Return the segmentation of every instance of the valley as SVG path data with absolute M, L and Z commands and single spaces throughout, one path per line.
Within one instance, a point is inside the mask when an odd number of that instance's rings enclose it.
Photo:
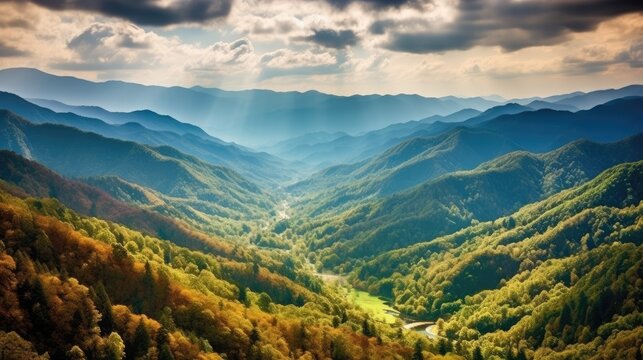
M 0 158 L 0 351 L 23 351 L 30 358 L 70 359 L 72 349 L 90 359 L 413 359 L 637 359 L 643 346 L 643 281 L 643 86 L 534 99 L 426 98 L 403 95 L 342 97 L 316 93 L 226 93 L 204 88 L 155 88 L 126 83 L 99 83 L 23 69 L 0 70 Z M 207 112 L 209 101 L 220 96 L 226 103 L 247 102 L 252 95 L 265 119 L 283 119 L 263 135 L 268 139 L 295 115 L 308 116 L 325 103 L 327 115 L 346 111 L 361 112 L 354 124 L 343 126 L 344 114 L 322 129 L 313 116 L 311 123 L 258 149 L 214 137 L 220 134 L 194 120 Z M 171 97 L 194 107 L 165 112 Z M 373 124 L 364 125 L 364 118 L 382 110 Z M 133 98 L 121 107 L 115 106 L 127 93 Z M 284 105 L 291 100 L 302 103 L 296 110 Z M 59 92 L 46 91 L 53 83 L 62 88 Z M 247 131 L 248 123 L 230 132 Z

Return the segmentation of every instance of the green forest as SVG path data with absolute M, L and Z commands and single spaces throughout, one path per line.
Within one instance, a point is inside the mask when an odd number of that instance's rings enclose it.
M 643 85 L 594 93 L 574 93 L 539 101 L 486 101 L 480 110 L 466 108 L 352 134 L 316 132 L 293 137 L 255 149 L 219 139 L 199 127 L 150 110 L 120 112 L 0 91 L 0 360 L 179 360 L 202 359 L 243 360 L 297 359 L 302 360 L 574 360 L 643 359 Z M 181 99 L 195 108 L 215 90 L 135 86 L 124 83 L 100 83 L 33 73 L 33 82 L 19 84 L 36 91 L 59 81 L 68 85 L 57 87 L 82 100 L 82 94 L 124 94 Z M 336 110 L 362 106 L 352 97 L 325 98 L 322 93 L 256 93 L 263 107 L 298 100 L 303 107 L 326 104 Z M 0 70 L 0 78 L 12 83 L 11 71 Z M 402 96 L 369 101 L 412 101 Z M 453 98 L 465 104 L 479 103 L 483 100 Z M 248 94 L 228 93 L 225 101 Z

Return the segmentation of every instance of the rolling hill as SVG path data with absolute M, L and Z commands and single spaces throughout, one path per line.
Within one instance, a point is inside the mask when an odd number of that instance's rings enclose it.
M 102 120 L 110 124 L 122 125 L 128 123 L 137 123 L 151 130 L 164 131 L 172 132 L 180 135 L 191 134 L 210 140 L 217 142 L 224 143 L 222 140 L 212 137 L 200 128 L 191 124 L 181 122 L 169 116 L 158 114 L 149 110 L 140 110 L 129 112 L 111 112 L 97 106 L 76 106 L 68 105 L 58 101 L 42 99 L 25 99 L 28 101 L 39 106 L 46 108 L 58 113 L 73 113 L 85 117 L 93 118 Z
M 456 123 L 478 115 L 479 111 L 472 109 L 465 109 L 446 116 L 436 115 L 423 119 L 390 125 L 384 128 L 353 136 L 348 134 L 338 135 L 325 139 L 321 138 L 315 134 L 306 135 L 263 148 L 267 152 L 273 153 L 283 158 L 298 161 L 309 168 L 316 169 L 343 164 L 362 161 L 378 154 L 408 138 L 416 136 L 420 131 L 424 134 L 435 134 L 450 129 L 452 123 Z
M 483 162 L 512 151 L 520 149 L 536 152 L 549 151 L 572 141 L 583 139 L 605 142 L 616 141 L 643 131 L 643 97 L 630 97 L 612 101 L 587 110 L 571 112 L 546 109 L 534 111 L 510 112 L 525 110 L 523 106 L 513 104 L 497 107 L 464 122 L 470 127 L 457 127 L 460 123 L 448 124 L 451 128 L 436 135 L 411 138 L 368 160 L 350 165 L 342 165 L 324 170 L 288 188 L 296 194 L 304 194 L 305 211 L 311 214 L 317 214 L 374 196 L 386 195 L 401 191 L 445 173 L 460 170 L 472 169 Z
M 301 225 L 308 230 L 306 235 L 311 249 L 320 250 L 322 266 L 330 268 L 346 263 L 354 263 L 355 259 L 371 257 L 383 251 L 397 248 L 449 234 L 478 221 L 489 221 L 506 215 L 529 203 L 537 201 L 564 189 L 580 184 L 592 178 L 602 171 L 619 163 L 643 159 L 643 134 L 611 144 L 600 144 L 587 141 L 576 141 L 551 152 L 538 154 L 521 151 L 511 153 L 480 165 L 474 170 L 450 173 L 429 181 L 409 190 L 391 196 L 364 201 L 342 213 L 323 216 Z
M 231 218 L 248 218 L 259 217 L 262 212 L 271 209 L 273 204 L 269 197 L 256 185 L 228 168 L 211 165 L 169 147 L 150 147 L 131 142 L 108 138 L 61 125 L 43 124 L 39 125 L 33 124 L 6 110 L 0 110 L 0 147 L 17 153 L 41 163 L 67 177 L 117 176 L 127 181 L 144 186 L 166 196 L 192 202 L 204 208 L 199 211 Z
M 214 165 L 222 165 L 233 169 L 247 177 L 255 181 L 273 186 L 278 183 L 290 180 L 292 176 L 296 176 L 297 172 L 290 169 L 287 163 L 270 155 L 251 151 L 234 144 L 230 144 L 209 136 L 197 127 L 179 123 L 175 120 L 146 111 L 125 114 L 121 113 L 113 113 L 93 108 L 89 111 L 84 111 L 110 119 L 116 118 L 123 123 L 119 125 L 113 125 L 97 118 L 90 118 L 67 112 L 61 113 L 36 105 L 13 94 L 0 91 L 0 109 L 5 109 L 15 113 L 35 123 L 52 123 L 74 127 L 84 131 L 96 133 L 107 137 L 140 143 L 153 146 L 170 146 L 188 154 Z M 158 127 L 169 128 L 165 130 L 152 130 L 146 126 L 150 125 Z M 179 130 L 182 135 L 168 129 Z M 143 124 L 135 121 L 143 120 Z M 66 110 L 77 110 L 74 108 Z
M 229 244 L 225 243 L 220 239 L 195 232 L 176 220 L 149 210 L 140 208 L 114 198 L 105 192 L 80 181 L 69 180 L 57 174 L 36 162 L 28 160 L 12 152 L 0 149 L 0 178 L 4 183 L 4 190 L 20 197 L 54 198 L 73 210 L 83 215 L 96 217 L 125 225 L 149 235 L 169 240 L 178 245 L 223 254 L 228 252 Z M 148 203 L 159 205 L 165 205 L 161 199 L 150 192 L 141 188 L 141 193 Z
M 510 216 L 470 226 L 453 234 L 380 255 L 359 267 L 353 274 L 356 283 L 391 297 L 399 310 L 416 317 L 440 320 L 437 334 L 468 348 L 481 347 L 489 350 L 485 356 L 515 356 L 520 351 L 533 358 L 557 358 L 581 353 L 594 354 L 609 351 L 612 358 L 626 358 L 637 353 L 643 328 L 638 314 L 642 305 L 636 301 L 640 294 L 640 272 L 643 267 L 642 229 L 643 207 L 640 201 L 643 195 L 640 179 L 643 172 L 643 161 L 618 165 L 605 171 L 589 182 L 524 207 Z M 516 345 L 507 352 L 507 343 Z

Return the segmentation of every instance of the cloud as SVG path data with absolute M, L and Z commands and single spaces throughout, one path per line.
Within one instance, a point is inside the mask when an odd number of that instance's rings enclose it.
M 643 40 L 642 40 L 632 45 L 629 49 L 625 50 L 618 54 L 615 58 L 616 61 L 623 62 L 627 63 L 630 67 L 635 68 L 643 68 Z
M 295 51 L 288 49 L 279 49 L 262 56 L 260 61 L 262 68 L 260 76 L 260 80 L 284 76 L 290 76 L 313 75 L 339 73 L 343 71 L 349 59 L 345 51 L 339 51 L 334 53 L 310 50 L 302 51 Z
M 16 57 L 25 56 L 29 54 L 29 52 L 28 52 L 0 42 L 0 57 Z
M 325 0 L 330 4 L 335 7 L 343 9 L 351 4 L 356 3 L 364 4 L 376 9 L 393 8 L 398 8 L 405 5 L 418 5 L 419 0 Z
M 99 13 L 103 15 L 125 19 L 139 25 L 163 26 L 186 23 L 203 23 L 218 18 L 228 16 L 233 0 L 174 0 L 169 3 L 152 0 L 22 0 L 19 2 L 30 2 L 52 10 L 78 10 Z
M 411 53 L 438 53 L 451 50 L 465 50 L 478 46 L 499 46 L 506 51 L 513 51 L 534 46 L 559 44 L 569 39 L 572 33 L 592 31 L 602 22 L 623 14 L 639 12 L 643 11 L 643 2 L 636 0 L 528 0 L 522 1 L 502 0 L 486 2 L 481 0 L 460 0 L 456 8 L 455 18 L 451 21 L 443 22 L 426 21 L 420 17 L 405 19 L 381 19 L 372 23 L 369 30 L 374 35 L 388 35 L 382 46 L 390 50 Z
M 27 29 L 31 28 L 31 24 L 25 19 L 18 18 L 14 18 L 12 19 L 0 19 L 0 28 L 18 28 Z
M 165 40 L 157 36 L 133 25 L 121 24 L 93 24 L 67 42 L 67 47 L 74 55 L 71 59 L 54 63 L 53 67 L 58 69 L 84 71 L 99 71 L 119 69 L 138 69 L 158 62 L 164 53 L 153 48 Z
M 596 47 L 585 49 L 580 54 L 572 56 L 567 56 L 563 58 L 562 62 L 564 70 L 567 74 L 574 75 L 585 75 L 605 72 L 613 65 L 623 64 L 632 68 L 643 68 L 643 41 L 639 41 L 626 48 L 614 54 L 601 47 Z
M 252 43 L 246 37 L 232 42 L 218 42 L 210 46 L 203 50 L 196 50 L 201 55 L 196 57 L 194 61 L 186 66 L 186 70 L 192 72 L 218 73 L 240 71 L 251 71 L 255 64 L 256 57 Z
M 320 29 L 318 30 L 313 30 L 314 34 L 303 38 L 303 39 L 328 48 L 339 49 L 343 49 L 349 46 L 353 46 L 358 43 L 359 39 L 353 30 L 341 30 L 339 31 L 331 29 Z

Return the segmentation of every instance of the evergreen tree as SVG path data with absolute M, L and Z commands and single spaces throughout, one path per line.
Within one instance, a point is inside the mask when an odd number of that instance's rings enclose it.
M 364 319 L 363 322 L 362 327 L 362 331 L 364 335 L 369 337 L 373 335 L 373 333 L 370 325 L 368 321 L 368 319 Z
M 562 330 L 563 329 L 565 325 L 570 324 L 572 319 L 572 312 L 570 307 L 568 303 L 565 303 L 562 308 L 560 316 L 559 324 L 559 328 Z
M 172 353 L 168 344 L 164 344 L 160 346 L 158 358 L 160 360 L 175 360 L 175 359 Z
M 444 338 L 440 338 L 438 346 L 438 350 L 441 355 L 445 355 L 448 351 L 447 344 L 446 340 Z
M 481 348 L 478 345 L 474 350 L 472 356 L 472 360 L 484 360 L 484 358 L 482 354 Z
M 42 283 L 38 277 L 36 277 L 33 283 L 31 291 L 31 301 L 32 305 L 31 309 L 32 319 L 35 328 L 44 334 L 48 334 L 51 330 L 51 321 L 49 313 L 49 304 Z
M 247 288 L 242 286 L 239 288 L 239 292 L 238 299 L 242 304 L 247 304 Z
M 149 349 L 150 345 L 150 336 L 148 331 L 142 319 L 135 330 L 134 337 L 131 344 L 130 348 L 128 351 L 128 356 L 131 352 L 132 358 L 137 358 L 146 355 Z
M 419 340 L 417 340 L 414 347 L 414 351 L 413 353 L 412 360 L 424 360 L 423 351 L 423 345 L 421 341 Z
M 102 334 L 108 334 L 112 332 L 114 327 L 114 322 L 112 306 L 110 299 L 102 282 L 98 282 L 95 289 L 93 289 L 93 295 L 96 306 L 99 312 L 102 314 L 101 319 L 99 322 L 99 326 Z
M 332 319 L 332 326 L 336 328 L 340 325 L 340 321 L 339 317 L 335 316 Z
M 253 327 L 249 336 L 250 344 L 253 345 L 257 343 L 260 339 L 260 335 L 256 327 Z

